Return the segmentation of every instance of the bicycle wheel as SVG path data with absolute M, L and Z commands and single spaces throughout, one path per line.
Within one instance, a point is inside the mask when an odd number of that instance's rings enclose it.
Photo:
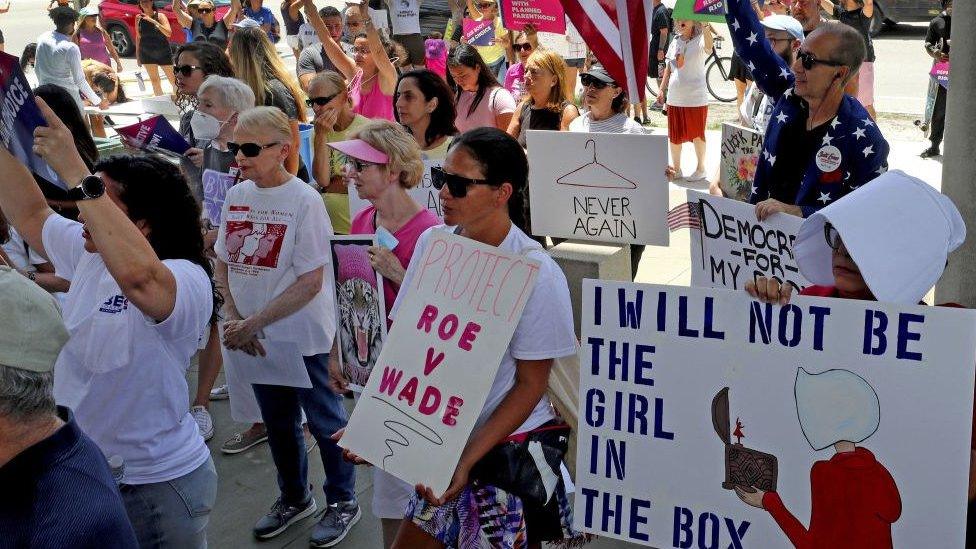
M 714 56 L 706 69 L 706 83 L 709 93 L 717 100 L 723 102 L 731 102 L 736 100 L 737 95 L 734 83 L 729 76 L 731 64 L 731 58 Z
M 658 95 L 657 82 L 655 78 L 649 77 L 646 80 L 646 90 L 649 95 L 656 98 Z

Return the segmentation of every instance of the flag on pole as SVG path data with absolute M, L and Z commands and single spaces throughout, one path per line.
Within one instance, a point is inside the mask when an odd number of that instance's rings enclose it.
M 571 21 L 599 61 L 613 78 L 626 89 L 632 102 L 638 102 L 644 98 L 648 64 L 648 40 L 646 20 L 651 14 L 645 13 L 643 0 L 562 0 L 563 6 Z

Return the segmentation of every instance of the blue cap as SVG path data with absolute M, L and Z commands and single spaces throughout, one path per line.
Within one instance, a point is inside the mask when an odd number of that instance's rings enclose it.
M 769 29 L 785 31 L 798 40 L 803 40 L 805 36 L 801 23 L 795 18 L 785 15 L 775 14 L 764 17 L 761 22 L 763 26 Z

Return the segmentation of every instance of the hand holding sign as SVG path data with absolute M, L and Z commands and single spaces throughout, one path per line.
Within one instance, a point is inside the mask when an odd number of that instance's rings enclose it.
M 42 99 L 38 97 L 35 101 L 45 121 L 48 126 L 38 126 L 34 131 L 34 137 L 33 152 L 45 160 L 70 187 L 78 185 L 83 178 L 91 173 L 78 152 L 72 133 L 60 119 Z

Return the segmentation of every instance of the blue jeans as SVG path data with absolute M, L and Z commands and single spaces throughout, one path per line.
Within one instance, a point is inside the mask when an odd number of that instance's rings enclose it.
M 331 435 L 346 425 L 347 417 L 342 398 L 329 388 L 328 353 L 303 357 L 313 388 L 301 388 L 273 385 L 254 384 L 253 388 L 267 431 L 269 445 L 278 474 L 277 478 L 283 503 L 299 506 L 308 499 L 308 463 L 301 421 L 301 410 L 304 409 L 310 431 L 318 443 L 325 471 L 324 490 L 328 504 L 355 500 L 355 466 L 343 460 L 341 448 L 331 439 Z
M 206 532 L 210 513 L 215 503 L 217 488 L 217 475 L 213 460 L 208 458 L 207 462 L 188 474 L 166 482 L 138 485 L 121 484 L 119 488 L 126 510 L 141 549 L 186 548 L 207 548 Z

